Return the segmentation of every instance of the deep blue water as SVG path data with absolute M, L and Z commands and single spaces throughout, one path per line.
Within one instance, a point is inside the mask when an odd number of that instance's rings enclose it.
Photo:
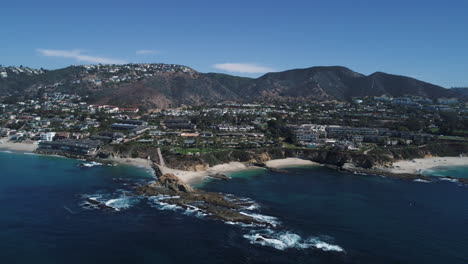
M 151 176 L 146 170 L 126 166 L 82 168 L 78 167 L 79 161 L 61 158 L 30 155 L 0 153 L 0 202 L 2 210 L 0 217 L 0 258 L 3 263 L 456 263 L 468 264 L 468 188 L 456 183 L 446 182 L 424 183 L 342 173 L 322 168 L 290 169 L 288 174 L 262 171 L 237 173 L 231 181 L 210 181 L 201 187 L 207 190 L 229 193 L 253 199 L 260 207 L 256 212 L 279 224 L 276 228 L 246 227 L 231 225 L 197 216 L 193 213 L 163 209 L 172 209 L 145 199 L 126 195 L 132 184 L 148 181 Z M 120 211 L 85 209 L 82 205 L 86 197 L 94 197 L 105 201 Z M 262 233 L 271 243 L 259 244 L 253 238 Z

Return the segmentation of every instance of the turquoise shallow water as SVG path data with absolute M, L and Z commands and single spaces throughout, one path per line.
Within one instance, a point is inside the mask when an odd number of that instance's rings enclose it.
M 468 165 L 464 166 L 444 167 L 438 167 L 424 171 L 423 174 L 424 175 L 428 176 L 445 177 L 447 176 L 459 178 L 468 178 Z
M 0 218 L 0 259 L 5 263 L 295 263 L 468 263 L 468 206 L 468 187 L 450 182 L 423 183 L 344 173 L 319 167 L 290 169 L 288 173 L 277 173 L 264 170 L 238 173 L 229 181 L 213 180 L 202 185 L 206 190 L 233 194 L 255 202 L 258 208 L 253 209 L 256 215 L 276 224 L 275 228 L 239 226 L 208 219 L 195 213 L 173 208 L 160 202 L 130 195 L 134 185 L 149 181 L 151 176 L 146 170 L 126 166 L 81 168 L 77 166 L 81 161 L 54 157 L 0 153 L 0 203 L 3 209 Z M 88 209 L 82 205 L 87 197 L 97 198 L 115 208 L 107 211 Z M 260 235 L 267 240 L 257 240 Z

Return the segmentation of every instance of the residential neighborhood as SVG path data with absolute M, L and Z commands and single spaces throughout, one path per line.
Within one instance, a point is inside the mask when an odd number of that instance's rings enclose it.
M 144 112 L 137 107 L 122 107 L 110 105 L 89 104 L 79 95 L 56 92 L 43 94 L 39 99 L 0 104 L 0 134 L 5 140 L 38 144 L 41 149 L 59 149 L 71 152 L 83 152 L 80 148 L 69 147 L 73 145 L 89 145 L 86 155 L 92 154 L 101 145 L 135 144 L 152 145 L 192 153 L 216 149 L 237 148 L 277 147 L 306 148 L 332 147 L 355 151 L 362 151 L 378 146 L 382 147 L 391 146 L 421 145 L 434 140 L 466 140 L 467 134 L 468 109 L 467 105 L 450 98 L 433 101 L 427 98 L 417 97 L 407 97 L 395 98 L 383 96 L 377 97 L 356 98 L 351 102 L 332 101 L 303 103 L 260 104 L 222 103 L 208 105 L 185 107 Z

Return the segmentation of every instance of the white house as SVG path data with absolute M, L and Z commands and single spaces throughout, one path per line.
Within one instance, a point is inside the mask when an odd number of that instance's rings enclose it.
M 41 133 L 40 138 L 41 141 L 53 141 L 54 138 L 56 134 L 56 132 L 49 132 L 45 133 Z

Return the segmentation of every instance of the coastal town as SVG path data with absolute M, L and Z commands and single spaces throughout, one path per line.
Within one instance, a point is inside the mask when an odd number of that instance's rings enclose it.
M 97 154 L 100 147 L 106 145 L 118 146 L 135 145 L 153 146 L 188 155 L 197 155 L 201 153 L 227 149 L 246 149 L 272 147 L 293 148 L 331 148 L 364 153 L 374 149 L 396 146 L 418 146 L 437 141 L 466 141 L 468 134 L 468 105 L 453 98 L 446 98 L 435 100 L 419 97 L 407 97 L 395 98 L 383 96 L 377 97 L 354 98 L 351 102 L 334 101 L 301 103 L 257 104 L 246 104 L 229 102 L 207 105 L 142 111 L 137 107 L 121 107 L 117 106 L 88 104 L 85 98 L 78 95 L 55 92 L 42 94 L 40 98 L 12 103 L 0 103 L 0 134 L 3 142 L 26 143 L 36 147 L 42 152 L 61 152 L 91 157 Z
M 6 264 L 313 264 L 468 264 L 468 64 L 467 1 L 78 1 L 45 1 L 2 1 L 0 17 L 3 38 L 0 44 L 0 259 Z

